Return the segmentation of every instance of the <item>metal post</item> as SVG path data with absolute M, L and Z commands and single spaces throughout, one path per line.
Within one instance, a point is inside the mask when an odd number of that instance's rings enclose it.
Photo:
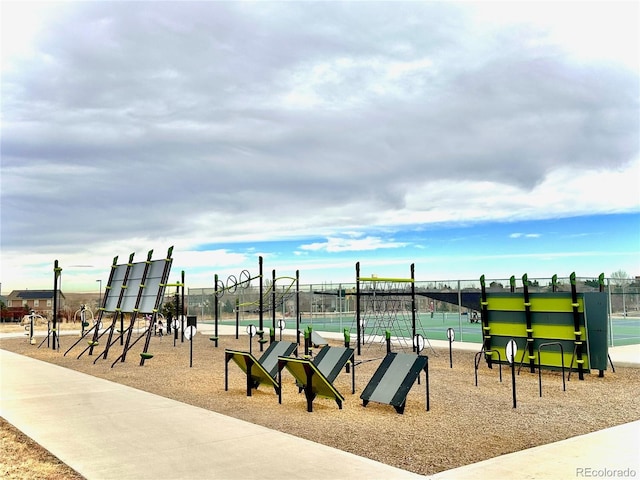
M 339 283 L 338 288 L 338 305 L 339 323 L 339 327 L 342 332 L 343 327 L 342 323 L 343 307 L 343 292 L 342 285 L 343 284 Z
M 609 346 L 612 347 L 614 346 L 613 337 L 612 326 L 613 328 L 612 321 L 612 307 L 611 288 L 610 279 L 607 279 L 607 288 L 608 302 L 609 310 L 608 314 L 609 320 Z
M 360 307 L 360 284 L 359 280 L 360 276 L 360 265 L 358 261 L 356 264 L 356 318 L 357 340 L 357 355 L 361 356 L 361 328 Z
M 34 327 L 35 311 L 31 309 L 30 316 L 30 342 L 28 342 L 32 345 L 35 343 L 34 338 Z
M 274 268 L 272 271 L 272 327 L 275 332 L 276 324 L 276 271 Z M 283 297 L 283 304 L 284 302 L 284 295 Z
M 301 316 L 300 307 L 300 287 L 299 270 L 296 270 L 296 334 L 297 344 L 300 345 L 300 314 Z
M 218 331 L 219 314 L 218 307 L 218 276 L 216 273 L 214 276 L 214 336 L 217 340 L 218 336 L 219 338 Z M 236 339 L 238 338 L 237 327 L 236 328 Z M 236 298 L 236 306 L 237 304 L 237 296 Z
M 58 279 L 62 270 L 59 266 L 58 260 L 55 260 L 54 265 L 54 271 L 53 310 L 53 324 L 52 349 L 55 350 L 59 347 L 58 330 L 58 326 L 57 322 L 58 316 Z
M 178 330 L 179 332 L 178 324 L 178 320 L 179 298 L 177 293 L 176 292 L 175 299 L 175 318 L 173 322 L 174 340 L 174 346 L 175 348 L 178 337 Z M 151 328 L 151 322 L 148 327 Z
M 264 326 L 263 321 L 263 305 L 264 307 L 263 298 L 263 278 L 264 280 L 263 271 L 263 258 L 261 255 L 259 258 L 259 276 L 260 280 L 259 285 L 259 331 L 263 331 Z M 260 351 L 264 350 L 263 349 L 263 343 L 260 343 Z
M 427 355 L 426 359 L 425 370 L 426 395 L 426 410 L 429 411 L 430 409 L 430 401 L 429 380 L 429 359 Z
M 463 341 L 462 317 L 461 312 L 462 306 L 461 289 L 461 285 L 460 280 L 457 281 L 458 287 L 458 313 L 459 325 L 460 337 L 460 341 Z M 467 312 L 467 315 L 469 315 L 469 312 Z
M 185 282 L 185 272 L 183 269 L 181 272 L 181 286 L 179 287 L 181 292 L 181 316 L 182 338 L 182 342 L 184 342 L 184 317 L 187 313 L 186 309 L 185 308 L 185 292 L 184 288 Z
M 512 382 L 513 402 L 513 408 L 516 408 L 517 401 L 516 400 L 516 385 L 515 380 L 516 382 L 515 367 L 515 358 L 513 358 L 511 364 Z
M 417 310 L 416 306 L 415 285 L 415 265 L 412 263 L 410 266 L 410 274 L 412 282 L 411 283 L 411 298 L 412 320 L 412 338 L 415 338 L 416 334 L 416 318 Z M 416 352 L 415 345 L 413 351 Z
M 239 298 L 236 298 L 235 303 L 236 303 L 235 308 L 236 315 L 236 319 L 235 326 L 236 324 L 235 333 L 235 338 L 238 339 L 239 337 L 239 318 L 240 314 L 239 305 Z M 216 302 L 217 304 L 217 300 L 216 298 Z

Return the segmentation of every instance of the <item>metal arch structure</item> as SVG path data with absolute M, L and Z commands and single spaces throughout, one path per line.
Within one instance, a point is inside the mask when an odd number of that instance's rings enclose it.
M 259 330 L 263 332 L 264 323 L 263 316 L 263 257 L 259 255 L 259 272 L 257 276 L 252 277 L 248 270 L 242 270 L 239 276 L 240 280 L 234 275 L 228 276 L 226 283 L 222 282 L 217 274 L 214 275 L 214 295 L 215 299 L 214 306 L 214 336 L 210 339 L 214 340 L 215 345 L 217 348 L 219 336 L 219 308 L 218 301 L 226 292 L 235 293 L 238 287 L 246 290 L 250 287 L 253 280 L 258 279 L 260 292 L 259 299 Z M 263 344 L 261 343 L 260 348 L 263 352 Z
M 296 343 L 300 345 L 300 324 L 299 291 L 299 271 L 296 271 L 296 276 L 292 277 L 286 276 L 276 277 L 276 270 L 273 270 L 272 275 L 272 282 L 265 296 L 270 297 L 271 298 L 270 307 L 272 318 L 272 322 L 271 331 L 275 333 L 276 329 L 276 307 L 280 305 L 285 305 L 285 301 L 293 295 L 290 291 L 295 284 L 296 306 L 296 326 L 297 338 Z M 277 291 L 277 280 L 289 280 L 282 293 L 278 296 Z
M 81 329 L 81 335 L 83 335 L 85 330 L 89 323 L 87 319 L 87 312 L 89 313 L 90 317 L 92 323 L 95 323 L 95 318 L 92 310 L 82 303 L 80 310 L 79 308 L 74 314 L 73 321 L 74 325 L 78 316 L 80 317 Z
M 242 270 L 238 276 L 229 275 L 224 283 L 216 273 L 214 277 L 214 295 L 216 299 L 214 303 L 214 335 L 211 339 L 217 348 L 219 317 L 219 309 L 218 300 L 223 297 L 225 293 L 235 293 L 238 288 L 245 290 L 249 288 L 254 280 L 259 280 L 259 292 L 257 302 L 237 303 L 236 310 L 241 306 L 257 306 L 259 317 L 259 326 L 258 330 L 263 337 L 265 328 L 264 317 L 264 312 L 271 311 L 271 331 L 276 332 L 276 306 L 281 304 L 295 294 L 296 302 L 296 321 L 297 343 L 300 344 L 299 272 L 296 271 L 295 277 L 287 276 L 276 276 L 276 270 L 272 270 L 272 281 L 265 291 L 264 278 L 264 268 L 263 257 L 259 256 L 259 274 L 253 277 L 248 270 Z M 278 280 L 290 280 L 281 293 L 277 293 L 277 284 Z M 263 351 L 264 344 L 260 342 L 260 351 Z M 291 291 L 295 284 L 295 293 Z

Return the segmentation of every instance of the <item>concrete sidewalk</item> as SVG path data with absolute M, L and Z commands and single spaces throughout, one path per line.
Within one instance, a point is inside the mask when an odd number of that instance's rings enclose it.
M 0 415 L 89 480 L 118 479 L 277 479 L 301 477 L 316 479 L 416 479 L 425 477 L 279 432 L 102 379 L 5 351 L 0 349 Z M 640 477 L 640 421 L 503 456 L 433 475 L 432 479 L 553 479 L 622 477 Z M 640 366 L 640 346 L 610 348 L 610 353 L 615 366 Z M 477 350 L 478 345 L 457 343 L 456 348 Z M 430 341 L 433 346 L 448 346 L 447 342 Z
M 498 479 L 537 480 L 561 480 L 587 478 L 637 478 L 640 474 L 640 421 L 630 423 L 557 442 L 513 453 L 439 473 L 431 477 L 434 480 L 494 480 Z
M 336 479 L 416 479 L 425 477 L 293 436 L 112 382 L 12 353 L 0 349 L 1 416 L 88 479 L 282 479 L 298 477 Z

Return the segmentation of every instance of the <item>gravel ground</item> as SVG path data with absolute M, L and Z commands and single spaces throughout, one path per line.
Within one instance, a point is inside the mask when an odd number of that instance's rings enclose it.
M 474 352 L 454 351 L 453 368 L 449 366 L 449 350 L 424 350 L 429 359 L 430 411 L 426 411 L 425 377 L 410 390 L 404 415 L 398 415 L 392 406 L 370 403 L 364 408 L 359 396 L 386 353 L 383 345 L 366 346 L 357 361 L 371 360 L 356 366 L 356 395 L 351 395 L 351 375 L 343 373 L 333 383 L 346 399 L 341 410 L 332 399 L 315 399 L 313 413 L 307 413 L 304 395 L 299 393 L 290 374 L 283 372 L 283 400 L 280 406 L 272 388 L 262 386 L 250 397 L 246 397 L 246 377 L 232 361 L 229 365 L 229 391 L 224 391 L 224 348 L 248 350 L 248 338 L 221 337 L 219 349 L 214 347 L 208 336 L 197 334 L 193 342 L 193 366 L 190 368 L 190 345 L 188 341 L 174 343 L 173 338 L 153 337 L 149 351 L 155 355 L 143 368 L 139 366 L 140 341 L 128 354 L 126 362 L 109 367 L 121 350 L 118 344 L 113 346 L 106 361 L 101 359 L 94 365 L 95 356 L 75 358 L 86 345 L 84 341 L 66 357 L 62 354 L 78 337 L 63 336 L 61 352 L 32 346 L 23 338 L 1 340 L 0 348 L 19 353 L 298 436 L 417 473 L 426 475 L 486 459 L 640 419 L 640 369 L 617 368 L 615 374 L 608 370 L 602 379 L 595 372 L 580 382 L 574 373 L 563 392 L 561 373 L 543 371 L 543 397 L 539 398 L 537 373 L 531 374 L 523 368 L 516 380 L 518 408 L 513 408 L 510 368 L 503 368 L 503 382 L 499 381 L 497 368 L 489 369 L 483 361 L 478 372 L 478 387 L 474 386 Z M 259 347 L 254 340 L 253 352 L 259 357 Z
M 59 480 L 80 480 L 84 478 L 59 460 L 45 449 L 18 430 L 12 425 L 0 418 L 0 450 L 2 454 L 0 458 L 0 478 L 7 480 L 31 480 L 36 479 Z

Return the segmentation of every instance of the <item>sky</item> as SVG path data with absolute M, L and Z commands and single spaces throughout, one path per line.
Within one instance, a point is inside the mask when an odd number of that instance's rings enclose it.
M 107 281 L 113 257 L 143 261 L 151 248 L 157 260 L 173 245 L 172 280 L 184 269 L 187 288 L 212 287 L 214 275 L 256 274 L 260 255 L 267 275 L 288 276 L 299 270 L 301 283 L 354 283 L 356 261 L 363 276 L 407 278 L 414 263 L 417 280 L 529 277 L 609 275 L 622 270 L 632 277 L 640 274 L 640 5 L 636 2 L 482 2 L 323 2 L 34 1 L 1 1 L 1 55 L 0 290 L 52 288 L 53 262 L 60 261 L 63 291 L 94 292 Z

